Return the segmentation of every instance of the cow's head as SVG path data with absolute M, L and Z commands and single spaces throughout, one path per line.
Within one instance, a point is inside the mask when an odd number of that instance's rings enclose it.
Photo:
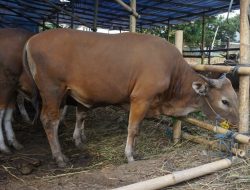
M 200 96 L 203 101 L 201 108 L 204 113 L 211 119 L 214 119 L 220 115 L 221 119 L 228 120 L 231 124 L 236 125 L 238 121 L 238 99 L 236 93 L 233 88 L 231 83 L 230 80 L 225 77 L 222 77 L 218 79 L 211 79 L 201 76 L 205 80 L 201 82 L 193 82 L 192 85 L 193 90 Z

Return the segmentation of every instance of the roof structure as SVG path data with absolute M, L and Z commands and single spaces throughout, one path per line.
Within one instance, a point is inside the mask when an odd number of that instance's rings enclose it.
M 70 24 L 72 20 L 75 25 L 84 25 L 91 28 L 93 27 L 96 4 L 97 0 L 72 0 L 68 1 L 56 0 L 0 0 L 0 27 L 20 27 L 32 30 L 37 30 L 38 26 L 43 24 L 43 22 L 51 22 L 55 24 L 62 23 Z M 229 0 L 137 0 L 137 11 L 140 17 L 137 21 L 137 27 L 148 28 L 148 27 L 172 24 L 176 24 L 186 22 L 200 18 L 202 16 L 209 16 L 224 12 L 227 12 L 231 1 Z M 127 30 L 129 27 L 129 17 L 130 13 L 114 0 L 99 0 L 98 6 L 97 27 L 112 29 L 118 29 Z M 232 6 L 232 10 L 239 9 L 239 0 L 234 0 Z M 128 0 L 122 0 L 129 5 L 130 1 Z M 73 20 L 69 14 L 73 14 L 75 15 Z

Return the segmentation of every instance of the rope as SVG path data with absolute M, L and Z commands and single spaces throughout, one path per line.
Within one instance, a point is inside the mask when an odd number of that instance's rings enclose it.
M 250 64 L 237 64 L 237 65 L 233 67 L 230 71 L 230 74 L 231 72 L 234 76 L 240 72 L 238 71 L 240 67 L 250 67 Z
M 232 151 L 231 151 L 234 146 L 235 148 L 234 132 L 230 131 L 226 132 L 228 133 L 222 134 L 217 134 L 216 133 L 215 138 L 218 139 L 219 143 L 219 148 L 221 151 L 222 147 L 223 145 L 226 149 L 226 153 L 230 154 L 230 157 L 234 156 L 233 155 Z

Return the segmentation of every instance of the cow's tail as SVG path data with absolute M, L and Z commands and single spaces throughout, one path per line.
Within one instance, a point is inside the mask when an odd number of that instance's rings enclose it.
M 40 115 L 41 109 L 41 100 L 39 91 L 35 82 L 34 78 L 35 70 L 34 72 L 35 67 L 34 63 L 30 63 L 33 61 L 29 60 L 28 60 L 29 42 L 29 40 L 28 40 L 24 47 L 23 52 L 23 66 L 24 70 L 32 82 L 32 87 L 31 102 L 34 107 L 36 111 L 33 121 L 33 124 L 37 123 Z

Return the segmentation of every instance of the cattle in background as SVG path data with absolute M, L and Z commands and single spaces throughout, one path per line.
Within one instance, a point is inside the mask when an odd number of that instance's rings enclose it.
M 32 78 L 23 70 L 22 58 L 23 52 L 23 48 L 28 39 L 34 34 L 28 31 L 21 29 L 9 28 L 7 29 L 0 29 L 0 40 L 1 44 L 0 49 L 0 125 L 0 152 L 6 153 L 10 153 L 10 150 L 6 144 L 5 144 L 3 131 L 5 131 L 7 139 L 9 145 L 14 147 L 16 149 L 21 149 L 22 145 L 16 140 L 15 134 L 13 130 L 11 121 L 14 108 L 17 100 L 18 107 L 21 113 L 26 120 L 29 120 L 28 115 L 24 107 L 24 97 L 31 102 L 34 85 Z M 84 123 L 81 122 L 86 114 L 78 109 L 76 115 L 77 120 L 73 137 L 75 141 L 76 146 L 80 147 L 85 137 L 84 132 L 83 134 Z M 19 91 L 21 96 L 16 97 Z M 63 111 L 63 116 L 65 115 L 66 111 Z
M 4 127 L 6 133 L 6 137 L 9 145 L 13 146 L 14 148 L 19 149 L 23 147 L 16 139 L 14 132 L 13 132 L 11 120 L 16 101 L 17 95 L 17 89 L 19 88 L 19 84 L 22 83 L 24 88 L 29 88 L 30 84 L 30 80 L 27 75 L 23 71 L 22 60 L 22 56 L 23 48 L 26 42 L 33 34 L 33 33 L 20 29 L 0 29 L 0 44 L 1 42 L 0 51 L 0 125 L 0 151 L 7 153 L 11 152 L 5 144 L 4 140 L 3 127 Z
M 228 120 L 232 123 L 238 122 L 238 101 L 237 96 L 229 80 L 225 78 L 217 79 L 210 79 L 200 76 L 189 66 L 175 47 L 163 39 L 149 35 L 127 33 L 112 35 L 78 31 L 69 29 L 55 29 L 38 34 L 32 37 L 27 43 L 25 48 L 26 52 L 24 63 L 32 76 L 39 90 L 42 101 L 41 119 L 51 148 L 53 157 L 55 158 L 59 166 L 65 166 L 67 160 L 66 156 L 62 153 L 58 137 L 58 127 L 60 115 L 59 111 L 66 97 L 70 96 L 86 108 L 109 104 L 117 105 L 125 103 L 130 103 L 130 109 L 127 141 L 125 151 L 126 156 L 129 162 L 134 160 L 133 155 L 135 143 L 135 138 L 138 134 L 139 129 L 139 125 L 145 116 L 155 116 L 161 114 L 172 116 L 185 116 L 189 113 L 198 110 L 203 110 L 210 118 L 215 118 L 216 114 L 213 112 L 220 113 L 221 117 Z

